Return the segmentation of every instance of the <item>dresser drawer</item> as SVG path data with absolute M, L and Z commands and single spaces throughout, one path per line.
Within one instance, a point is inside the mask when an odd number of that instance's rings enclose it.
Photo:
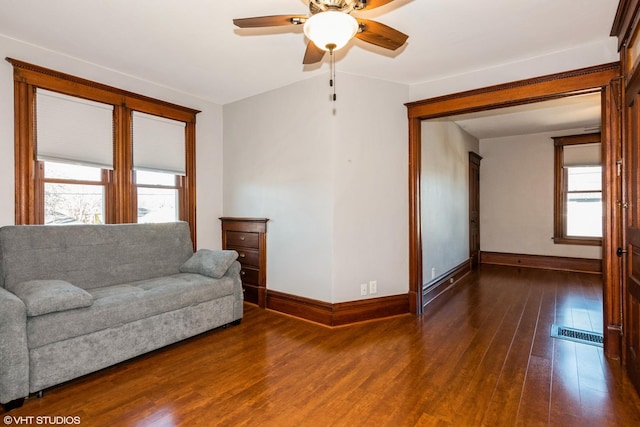
M 259 234 L 257 233 L 246 232 L 232 231 L 226 231 L 226 239 L 227 247 L 236 246 L 247 248 L 252 248 L 259 249 Z
M 255 269 L 242 267 L 241 272 L 241 279 L 243 283 L 249 283 L 258 285 L 259 283 L 259 271 Z
M 260 266 L 260 262 L 259 251 L 254 249 L 250 249 L 239 247 L 235 247 L 231 246 L 227 249 L 238 251 L 238 261 L 244 266 L 249 266 L 257 268 L 261 267 Z

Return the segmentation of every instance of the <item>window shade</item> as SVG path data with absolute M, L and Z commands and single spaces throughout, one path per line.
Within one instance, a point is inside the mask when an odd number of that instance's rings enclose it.
M 563 145 L 563 167 L 589 166 L 601 166 L 601 143 L 587 143 L 589 144 Z
M 186 175 L 185 158 L 185 122 L 173 120 L 138 112 L 133 112 L 133 157 L 134 169 L 170 173 L 181 175 Z
M 113 169 L 113 106 L 53 92 L 37 88 L 36 95 L 36 108 L 37 118 L 36 127 L 37 149 L 37 159 L 70 162 L 90 166 L 97 166 L 102 168 Z

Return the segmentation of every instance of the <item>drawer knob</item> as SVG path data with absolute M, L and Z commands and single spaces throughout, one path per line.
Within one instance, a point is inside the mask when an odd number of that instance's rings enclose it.
M 240 253 L 239 255 L 241 258 L 245 258 L 245 254 L 244 253 Z
M 247 273 L 245 271 L 241 271 L 241 275 L 245 276 L 244 275 Z
M 240 236 L 240 240 L 244 241 L 245 240 L 245 236 Z

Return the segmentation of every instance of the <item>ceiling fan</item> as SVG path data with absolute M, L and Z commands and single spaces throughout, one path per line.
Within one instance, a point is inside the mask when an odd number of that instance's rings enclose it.
M 295 25 L 304 25 L 304 32 L 309 40 L 302 64 L 312 64 L 321 61 L 326 52 L 332 52 L 343 47 L 354 37 L 377 46 L 391 50 L 395 50 L 405 44 L 408 35 L 381 23 L 371 20 L 356 18 L 350 15 L 352 11 L 370 10 L 392 2 L 394 0 L 309 0 L 309 15 L 277 15 L 235 19 L 232 23 L 241 28 L 248 28 Z

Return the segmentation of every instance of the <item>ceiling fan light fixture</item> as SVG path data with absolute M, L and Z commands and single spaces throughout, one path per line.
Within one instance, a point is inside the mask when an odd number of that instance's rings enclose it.
M 346 13 L 337 11 L 327 11 L 317 13 L 308 18 L 304 25 L 304 32 L 307 38 L 311 40 L 318 48 L 327 51 L 337 50 L 345 46 L 355 35 L 358 31 L 359 25 L 355 18 Z

